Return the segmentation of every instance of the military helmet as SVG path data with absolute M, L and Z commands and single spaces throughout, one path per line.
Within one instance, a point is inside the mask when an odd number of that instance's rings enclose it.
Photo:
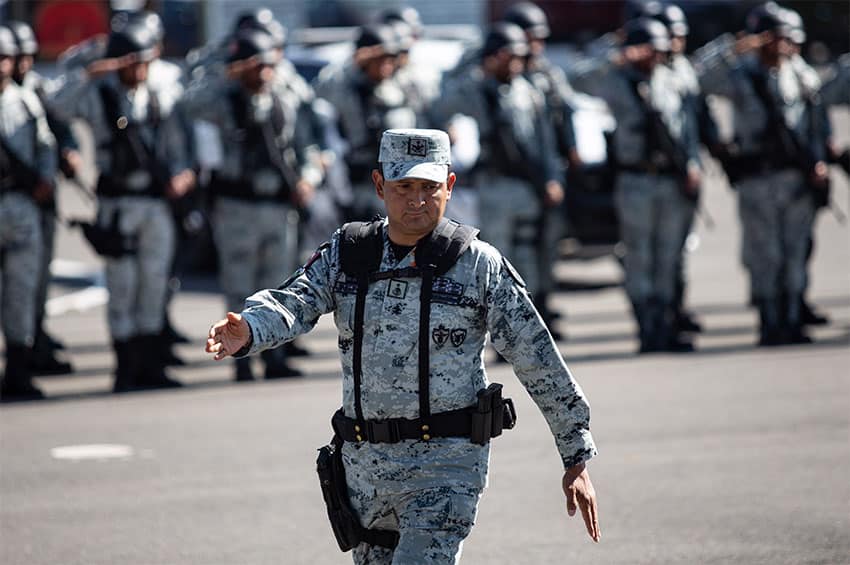
M 419 12 L 414 8 L 410 6 L 405 6 L 396 8 L 389 8 L 380 13 L 379 22 L 391 24 L 394 21 L 401 21 L 407 24 L 411 29 L 415 38 L 421 37 L 424 29 Z
M 235 30 L 237 34 L 242 30 L 255 30 L 263 32 L 272 37 L 277 48 L 282 48 L 285 44 L 287 36 L 286 29 L 274 16 L 272 12 L 267 8 L 262 8 L 252 12 L 246 12 L 240 15 L 237 19 Z
M 528 55 L 529 49 L 525 33 L 518 25 L 508 22 L 497 22 L 491 27 L 486 36 L 481 51 L 482 56 L 487 56 L 492 55 L 504 49 L 509 51 L 511 54 L 523 57 Z
M 547 39 L 550 35 L 550 30 L 547 17 L 543 10 L 535 4 L 531 2 L 521 2 L 510 7 L 505 13 L 502 19 L 503 21 L 516 24 L 532 37 L 536 39 Z
M 141 24 L 128 24 L 119 30 L 114 30 L 110 33 L 104 57 L 107 58 L 116 58 L 125 56 L 131 54 L 137 54 L 142 61 L 152 61 L 156 56 L 156 47 L 157 41 L 151 29 L 145 25 Z
M 769 31 L 774 33 L 781 37 L 790 38 L 792 28 L 783 14 L 784 9 L 774 2 L 770 1 L 755 7 L 748 14 L 746 20 L 746 31 L 752 34 L 757 34 Z
M 230 63 L 256 57 L 262 64 L 273 65 L 279 61 L 279 53 L 276 51 L 277 47 L 275 40 L 271 35 L 262 31 L 254 29 L 242 29 L 233 36 L 228 46 L 228 54 L 227 61 Z
M 787 35 L 790 40 L 799 45 L 805 43 L 806 39 L 806 34 L 803 20 L 800 14 L 796 11 L 790 8 L 781 8 L 780 15 L 787 26 Z
M 30 25 L 21 21 L 12 20 L 5 23 L 5 26 L 11 30 L 18 45 L 20 55 L 36 55 L 40 49 L 34 32 Z
M 10 28 L 0 25 L 0 56 L 16 57 L 19 53 L 19 48 L 14 34 Z
M 415 35 L 413 30 L 409 24 L 401 20 L 394 20 L 387 23 L 392 29 L 396 36 L 396 40 L 398 44 L 400 52 L 408 52 L 412 47 L 415 42 Z
M 387 24 L 380 23 L 378 24 L 368 24 L 361 27 L 360 32 L 355 42 L 355 49 L 380 46 L 387 54 L 394 55 L 399 53 L 400 47 L 396 33 L 391 26 Z
M 628 46 L 650 44 L 656 51 L 665 52 L 670 51 L 670 37 L 666 26 L 656 19 L 643 17 L 627 22 L 624 28 L 626 35 L 623 45 Z
M 140 25 L 148 28 L 151 32 L 157 43 L 164 41 L 165 29 L 162 20 L 159 15 L 154 12 L 145 10 L 138 11 L 124 11 L 116 13 L 110 22 L 110 26 L 113 31 L 119 31 L 129 25 Z
M 690 31 L 684 11 L 678 5 L 672 4 L 662 4 L 659 2 L 650 2 L 645 5 L 644 17 L 649 17 L 657 20 L 666 26 L 670 35 L 676 37 L 686 37 Z

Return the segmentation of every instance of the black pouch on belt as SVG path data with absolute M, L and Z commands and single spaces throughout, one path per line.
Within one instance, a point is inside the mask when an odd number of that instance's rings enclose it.
M 341 452 L 343 441 L 335 435 L 331 443 L 319 449 L 317 461 L 317 471 L 323 496 L 327 509 L 328 516 L 335 538 L 342 552 L 347 552 L 362 542 L 391 549 L 397 547 L 399 536 L 398 532 L 387 530 L 378 530 L 366 529 L 361 525 L 350 504 Z

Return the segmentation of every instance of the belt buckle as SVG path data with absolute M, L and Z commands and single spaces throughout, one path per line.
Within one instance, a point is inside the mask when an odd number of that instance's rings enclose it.
M 377 421 L 371 420 L 367 422 L 366 430 L 368 440 L 373 443 L 397 443 L 401 440 L 399 427 L 397 422 L 390 420 Z

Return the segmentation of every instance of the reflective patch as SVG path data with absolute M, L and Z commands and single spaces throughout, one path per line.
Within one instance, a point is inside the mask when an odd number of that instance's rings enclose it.
M 503 257 L 502 260 L 504 267 L 508 273 L 521 288 L 525 288 L 526 284 L 520 275 L 513 266 L 508 260 L 507 258 Z

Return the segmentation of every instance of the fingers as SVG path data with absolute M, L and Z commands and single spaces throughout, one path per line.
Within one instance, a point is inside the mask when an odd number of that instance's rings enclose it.
M 572 517 L 575 515 L 577 508 L 577 502 L 576 489 L 573 485 L 567 489 L 566 496 L 567 494 L 567 507 L 568 515 Z
M 232 312 L 228 312 L 227 315 L 227 321 L 231 323 L 238 324 L 242 321 L 242 316 L 239 314 Z
M 586 527 L 588 533 L 595 542 L 599 542 L 599 529 L 595 497 L 591 496 L 584 496 L 580 497 L 579 504 Z

